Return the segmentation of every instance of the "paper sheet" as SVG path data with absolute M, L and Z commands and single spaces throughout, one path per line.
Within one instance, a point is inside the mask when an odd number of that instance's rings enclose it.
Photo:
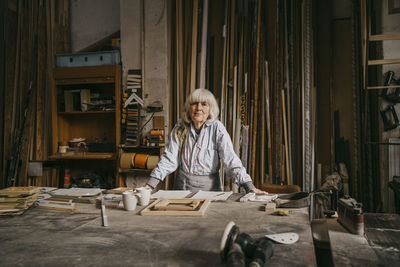
M 200 190 L 194 195 L 190 198 L 197 199 L 208 199 L 216 201 L 222 201 L 226 200 L 231 196 L 233 192 L 231 191 L 226 192 L 218 191 L 204 191 Z
M 151 195 L 151 199 L 165 198 L 166 199 L 180 199 L 184 198 L 192 192 L 188 190 L 160 190 L 155 193 Z
M 249 201 L 254 201 L 265 202 L 269 202 L 275 200 L 278 196 L 278 194 L 272 194 L 274 195 L 270 194 L 272 195 L 256 195 L 252 197 L 249 198 Z

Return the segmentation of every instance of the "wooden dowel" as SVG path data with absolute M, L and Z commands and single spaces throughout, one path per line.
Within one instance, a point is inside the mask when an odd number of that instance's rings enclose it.
M 290 175 L 289 166 L 289 162 L 288 143 L 287 129 L 286 112 L 286 100 L 284 89 L 281 90 L 282 96 L 282 111 L 283 121 L 283 125 L 285 148 L 286 169 L 287 184 L 289 185 L 292 183 Z

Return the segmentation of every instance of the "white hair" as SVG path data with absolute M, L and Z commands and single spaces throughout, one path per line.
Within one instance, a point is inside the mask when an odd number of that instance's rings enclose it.
M 186 100 L 182 116 L 184 120 L 187 124 L 191 122 L 190 111 L 190 107 L 193 103 L 200 102 L 206 102 L 209 104 L 210 108 L 210 113 L 208 118 L 207 121 L 211 122 L 217 119 L 219 114 L 219 108 L 216 100 L 214 95 L 210 91 L 206 89 L 201 88 L 195 90 L 190 94 Z

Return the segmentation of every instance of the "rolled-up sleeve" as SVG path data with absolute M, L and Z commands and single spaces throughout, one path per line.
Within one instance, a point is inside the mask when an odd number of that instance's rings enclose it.
M 223 127 L 222 122 L 217 129 L 216 137 L 216 141 L 218 150 L 218 153 L 228 177 L 235 183 L 244 186 L 247 192 L 254 188 L 251 177 L 247 173 L 241 161 L 234 151 L 232 142 L 230 137 L 224 126 Z
M 178 168 L 179 164 L 179 152 L 180 142 L 176 134 L 177 128 L 180 126 L 176 125 L 172 131 L 170 135 L 164 151 L 157 165 L 153 170 L 150 175 L 150 180 L 146 183 L 154 187 L 160 182 L 164 180 L 167 175 L 173 172 Z

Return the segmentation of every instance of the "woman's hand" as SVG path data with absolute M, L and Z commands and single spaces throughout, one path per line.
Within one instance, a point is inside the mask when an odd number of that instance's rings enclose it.
M 254 188 L 249 191 L 259 195 L 268 195 L 268 192 L 266 192 L 256 188 Z

